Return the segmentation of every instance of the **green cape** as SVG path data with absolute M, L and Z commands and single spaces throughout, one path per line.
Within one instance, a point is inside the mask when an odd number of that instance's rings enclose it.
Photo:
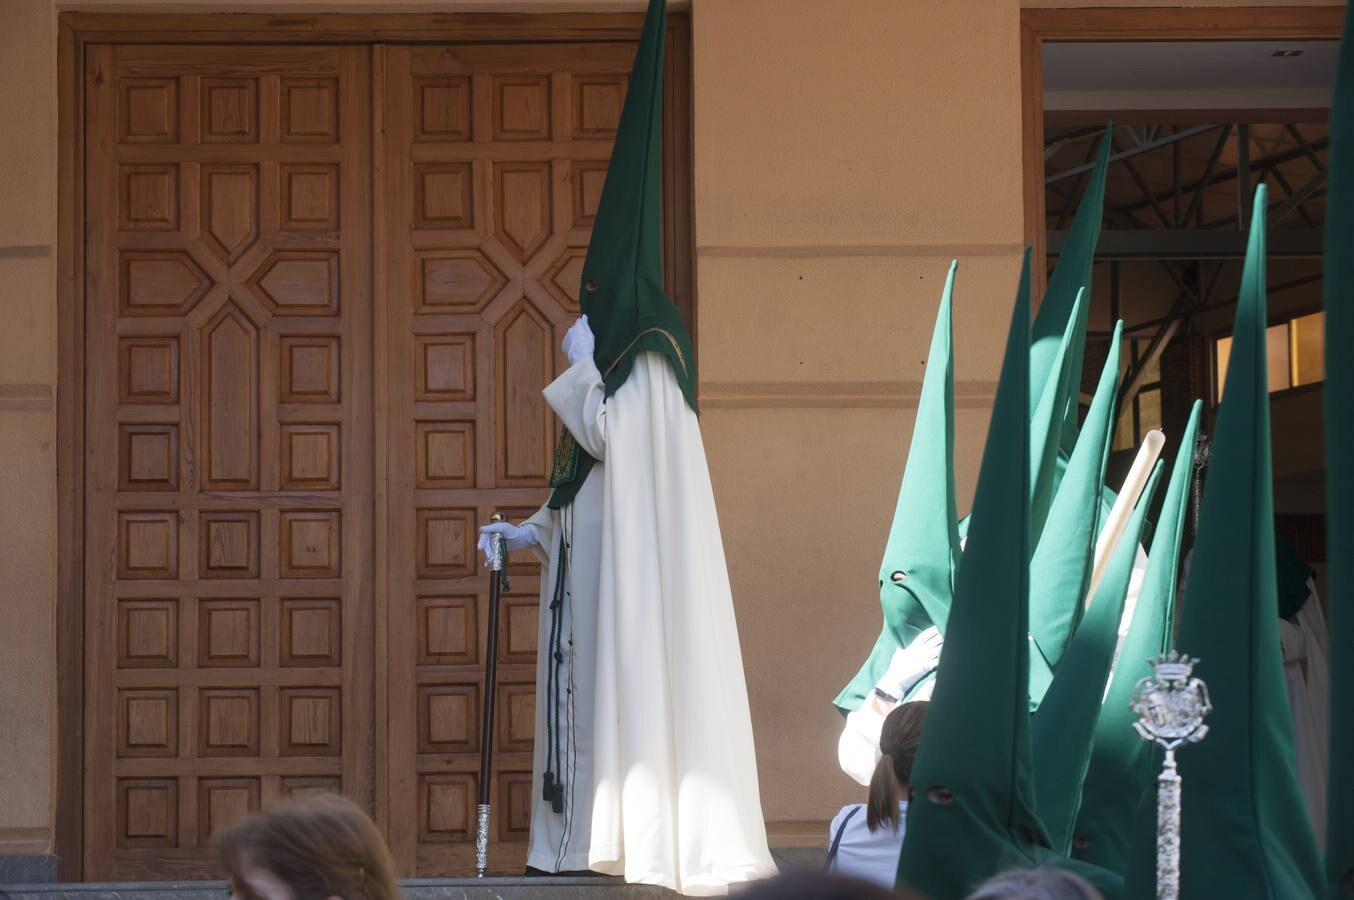
M 938 310 L 904 474 L 879 573 L 880 600 L 885 624 L 866 662 L 833 703 L 843 711 L 855 710 L 870 692 L 887 667 L 896 648 L 907 645 L 921 631 L 934 624 L 944 632 L 952 599 L 954 571 L 959 555 L 953 462 L 953 403 L 952 296 L 957 263 L 950 265 Z
M 1113 426 L 1118 384 L 1119 358 L 1122 323 L 1116 325 L 1109 350 L 1091 405 L 1044 526 L 1044 536 L 1035 548 L 1030 571 L 1030 630 L 1034 647 L 1031 657 L 1031 702 L 1036 705 L 1041 702 L 1053 672 L 1059 667 L 1082 613 L 1094 562 L 1094 549 L 1100 525 L 1100 503 Z
M 1076 858 L 1121 873 L 1126 872 L 1133 833 L 1132 820 L 1146 791 L 1153 790 L 1162 760 L 1152 744 L 1142 741 L 1132 727 L 1137 717 L 1130 708 L 1136 682 L 1152 673 L 1148 659 L 1166 651 L 1171 643 L 1183 527 L 1188 504 L 1202 404 L 1196 400 L 1179 445 L 1149 553 L 1147 567 L 1130 627 L 1124 640 L 1099 717 L 1089 766 L 1082 787 L 1082 801 L 1076 822 L 1072 852 Z
M 1266 190 L 1262 184 L 1256 189 L 1250 235 L 1239 294 L 1225 393 L 1217 419 L 1190 573 L 1181 609 L 1176 648 L 1200 661 L 1194 672 L 1207 683 L 1213 706 L 1206 739 L 1179 752 L 1179 771 L 1183 782 L 1181 896 L 1269 898 L 1288 900 L 1318 896 L 1321 882 L 1320 861 L 1295 773 L 1292 723 L 1279 641 L 1275 573 L 1269 407 L 1266 354 L 1265 252 Z
M 697 374 L 691 339 L 675 305 L 664 293 L 662 267 L 662 149 L 663 72 L 666 23 L 666 0 L 650 0 L 581 276 L 581 308 L 596 339 L 593 358 L 605 384 L 606 396 L 612 395 L 628 377 L 637 354 L 652 350 L 668 357 L 685 399 L 694 411 L 697 407 Z M 566 432 L 562 433 L 552 474 L 550 506 L 556 509 L 571 502 L 595 462 Z
M 1348 712 L 1354 708 L 1354 467 L 1354 415 L 1350 415 L 1350 398 L 1354 396 L 1354 364 L 1349 349 L 1354 340 L 1354 192 L 1354 7 L 1348 8 L 1330 119 L 1330 145 L 1325 224 L 1325 273 L 1324 278 L 1326 383 L 1324 389 L 1327 513 L 1327 591 L 1330 645 L 1330 751 L 1329 756 L 1326 867 L 1329 899 L 1354 897 L 1354 718 Z

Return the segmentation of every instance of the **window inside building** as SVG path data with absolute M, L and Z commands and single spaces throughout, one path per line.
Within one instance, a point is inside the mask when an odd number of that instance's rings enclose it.
M 1273 393 L 1318 383 L 1324 380 L 1324 312 L 1319 311 L 1287 319 L 1267 328 L 1267 344 L 1269 391 Z M 1214 404 L 1221 403 L 1233 338 L 1229 334 L 1213 339 L 1214 381 Z

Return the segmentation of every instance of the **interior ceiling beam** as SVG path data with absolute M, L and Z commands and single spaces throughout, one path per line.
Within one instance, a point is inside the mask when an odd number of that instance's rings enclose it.
M 1320 172 L 1311 178 L 1294 192 L 1290 192 L 1290 196 L 1279 206 L 1271 212 L 1269 222 L 1271 226 L 1276 225 L 1295 209 L 1300 209 L 1302 204 L 1313 197 L 1320 187 L 1326 183 L 1327 171 L 1324 167 Z
M 1306 143 L 1306 147 L 1301 146 L 1280 151 L 1261 157 L 1250 159 L 1251 170 L 1261 169 L 1288 162 L 1311 154 L 1318 150 L 1326 149 L 1329 145 L 1329 137 L 1324 137 Z M 1233 167 L 1183 185 L 1182 190 L 1187 192 L 1215 186 L 1236 179 L 1238 171 Z M 1157 200 L 1162 201 L 1169 199 L 1173 195 L 1174 187 L 1155 193 Z M 1149 205 L 1145 200 L 1126 205 L 1125 210 L 1134 211 L 1145 208 Z
M 1324 176 L 1318 175 L 1315 179 L 1317 183 L 1313 186 L 1310 181 L 1298 190 L 1302 195 L 1299 202 L 1303 203 L 1326 196 L 1327 191 L 1324 187 Z M 1284 208 L 1292 198 L 1280 198 L 1268 204 L 1266 216 L 1269 228 L 1273 229 L 1278 220 L 1293 210 Z M 1225 217 L 1203 223 L 1200 227 L 1207 230 L 1232 228 L 1238 221 L 1238 217 L 1235 213 Z
M 1119 161 L 1129 174 L 1139 191 L 1147 200 L 1160 221 L 1163 227 L 1170 228 L 1173 224 L 1158 201 L 1154 197 L 1151 190 L 1130 158 L 1124 158 Z M 1119 145 L 1112 137 L 1112 147 L 1118 149 Z M 1147 144 L 1140 144 L 1141 147 Z
M 1121 391 L 1117 408 L 1121 414 L 1132 402 L 1145 383 L 1147 373 L 1160 358 L 1165 349 L 1178 330 L 1183 320 L 1180 315 L 1173 315 L 1159 325 L 1151 340 L 1145 357 L 1136 364 L 1128 374 L 1128 378 Z M 1178 298 L 1172 312 L 1183 308 Z
M 1290 198 L 1296 197 L 1296 192 L 1278 167 L 1272 167 L 1267 170 L 1266 174 L 1275 180 Z M 1310 195 L 1297 201 L 1295 208 L 1307 227 L 1318 227 L 1318 224 L 1303 204 L 1306 199 L 1310 199 Z
M 1182 189 L 1192 193 L 1190 202 L 1182 219 L 1182 224 L 1187 222 L 1201 211 L 1204 194 L 1211 183 L 1211 179 L 1233 129 L 1233 125 L 1228 125 L 1223 128 L 1206 164 L 1202 177 L 1191 187 Z
M 1325 168 L 1326 164 L 1317 154 L 1313 146 L 1308 141 L 1296 125 L 1291 122 L 1285 125 L 1287 131 L 1316 167 L 1317 169 L 1321 170 Z
M 1102 232 L 1096 250 L 1096 259 L 1239 259 L 1245 257 L 1247 233 L 1238 229 L 1209 230 L 1205 229 L 1159 229 L 1155 230 L 1108 230 Z M 1292 228 L 1288 229 L 1270 229 L 1266 237 L 1269 257 L 1320 258 L 1323 250 L 1322 230 L 1318 228 Z M 1060 253 L 1068 238 L 1069 231 L 1049 231 L 1047 237 L 1047 255 L 1051 260 Z
M 1109 158 L 1109 164 L 1123 161 L 1213 130 L 1223 126 L 1216 124 L 1207 124 L 1188 129 L 1165 137 L 1161 137 L 1151 141 L 1140 143 L 1133 147 L 1113 154 Z M 1050 184 L 1072 177 L 1094 168 L 1094 163 L 1087 163 L 1046 176 L 1045 183 Z

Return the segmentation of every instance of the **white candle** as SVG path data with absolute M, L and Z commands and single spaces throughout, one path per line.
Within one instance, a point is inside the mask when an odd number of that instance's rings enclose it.
M 1096 542 L 1091 583 L 1085 599 L 1085 606 L 1089 606 L 1103 576 L 1108 561 L 1123 534 L 1130 516 L 1149 479 L 1154 466 L 1164 447 L 1164 433 L 1155 428 L 1146 435 L 1114 504 Z

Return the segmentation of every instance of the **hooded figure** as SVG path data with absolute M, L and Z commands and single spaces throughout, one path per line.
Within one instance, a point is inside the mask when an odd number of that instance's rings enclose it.
M 1032 734 L 1037 804 L 1057 851 L 1068 853 L 1106 683 L 1113 663 L 1119 627 L 1146 514 L 1156 485 L 1153 478 L 1139 500 L 1083 618 L 1065 621 L 1061 644 L 1045 640 L 1045 647 L 1066 646 L 1057 671 L 1034 717 Z M 1041 543 L 1031 568 L 1031 625 L 1042 603 L 1064 608 L 1080 617 L 1091 576 L 1092 553 L 1104 468 L 1113 424 L 1122 323 L 1117 324 L 1096 393 L 1048 520 L 1049 539 Z M 1037 633 L 1030 656 L 1040 653 Z M 1037 689 L 1032 667 L 1031 694 Z
M 973 506 L 966 547 L 956 573 L 953 604 L 948 618 L 945 651 L 927 717 L 925 734 L 912 771 L 913 798 L 907 810 L 907 833 L 899 863 L 899 882 L 936 900 L 963 897 L 982 880 L 1006 868 L 1052 863 L 1069 864 L 1054 853 L 1047 831 L 1035 812 L 1030 753 L 1028 606 L 1029 550 L 1029 256 L 1026 252 Z
M 906 467 L 879 574 L 879 591 L 885 624 L 865 664 L 833 702 L 848 718 L 839 742 L 839 762 L 845 772 L 862 785 L 868 785 L 879 756 L 879 735 L 883 720 L 893 703 L 905 699 L 924 699 L 919 690 L 939 651 L 939 634 L 947 621 L 953 588 L 953 573 L 959 554 L 953 466 L 953 405 L 952 298 L 957 262 L 950 263 L 933 334 Z M 885 705 L 874 702 L 876 689 Z M 928 638 L 918 645 L 916 638 L 925 633 Z
M 864 665 L 833 702 L 848 719 L 839 743 L 839 764 L 856 781 L 867 785 L 878 757 L 877 738 L 882 720 L 895 702 L 929 697 L 953 592 L 953 579 L 968 519 L 957 522 L 954 481 L 952 295 L 957 262 L 952 262 L 937 317 L 902 484 L 880 568 L 878 580 L 884 625 Z M 1033 552 L 1078 438 L 1076 399 L 1085 340 L 1091 266 L 1100 229 L 1110 140 L 1108 130 L 1064 248 L 1029 337 L 1031 388 L 1028 431 Z M 1052 669 L 1062 657 L 1080 597 L 1042 606 L 1032 614 L 1036 646 L 1048 648 L 1031 659 L 1037 699 L 1052 678 Z M 1092 491 L 1102 491 L 1103 463 L 1097 453 Z M 1093 532 L 1094 518 L 1084 528 Z
M 1263 184 L 1256 189 L 1250 235 L 1239 294 L 1225 394 L 1218 414 L 1190 573 L 1181 607 L 1176 649 L 1198 659 L 1195 674 L 1207 683 L 1213 709 L 1207 720 L 1209 736 L 1178 754 L 1182 784 L 1180 895 L 1186 897 L 1237 897 L 1297 900 L 1321 895 L 1320 861 L 1295 773 L 1292 726 L 1279 642 L 1274 548 L 1268 381 L 1266 371 L 1265 228 L 1267 192 Z M 1153 841 L 1141 841 L 1129 873 L 1130 897 L 1153 897 L 1150 860 Z
M 1347 350 L 1354 339 L 1354 235 L 1354 8 L 1348 9 L 1330 118 L 1331 141 L 1325 228 L 1325 268 L 1324 297 L 1326 340 L 1326 383 L 1324 388 L 1328 555 L 1327 559 L 1330 663 L 1329 769 L 1327 782 L 1326 899 L 1354 898 L 1354 718 L 1347 713 L 1354 705 L 1354 471 L 1348 463 L 1354 456 L 1354 418 L 1349 415 L 1350 396 L 1354 396 L 1354 364 Z
M 1117 644 L 1118 631 L 1139 542 L 1163 463 L 1158 462 L 1107 565 L 1107 570 L 1071 642 L 1063 662 L 1032 721 L 1032 746 L 1037 808 L 1056 852 L 1069 855 L 1097 726 Z
M 725 893 L 728 884 L 774 874 L 762 815 L 744 671 L 714 499 L 695 409 L 696 370 L 689 335 L 661 286 L 661 124 L 665 2 L 650 1 L 582 275 L 582 316 L 563 341 L 571 367 L 543 392 L 563 424 L 548 503 L 522 526 L 485 526 L 506 535 L 509 550 L 532 547 L 546 566 L 541 598 L 533 784 L 534 798 L 528 865 L 544 871 L 593 870 L 694 895 Z

